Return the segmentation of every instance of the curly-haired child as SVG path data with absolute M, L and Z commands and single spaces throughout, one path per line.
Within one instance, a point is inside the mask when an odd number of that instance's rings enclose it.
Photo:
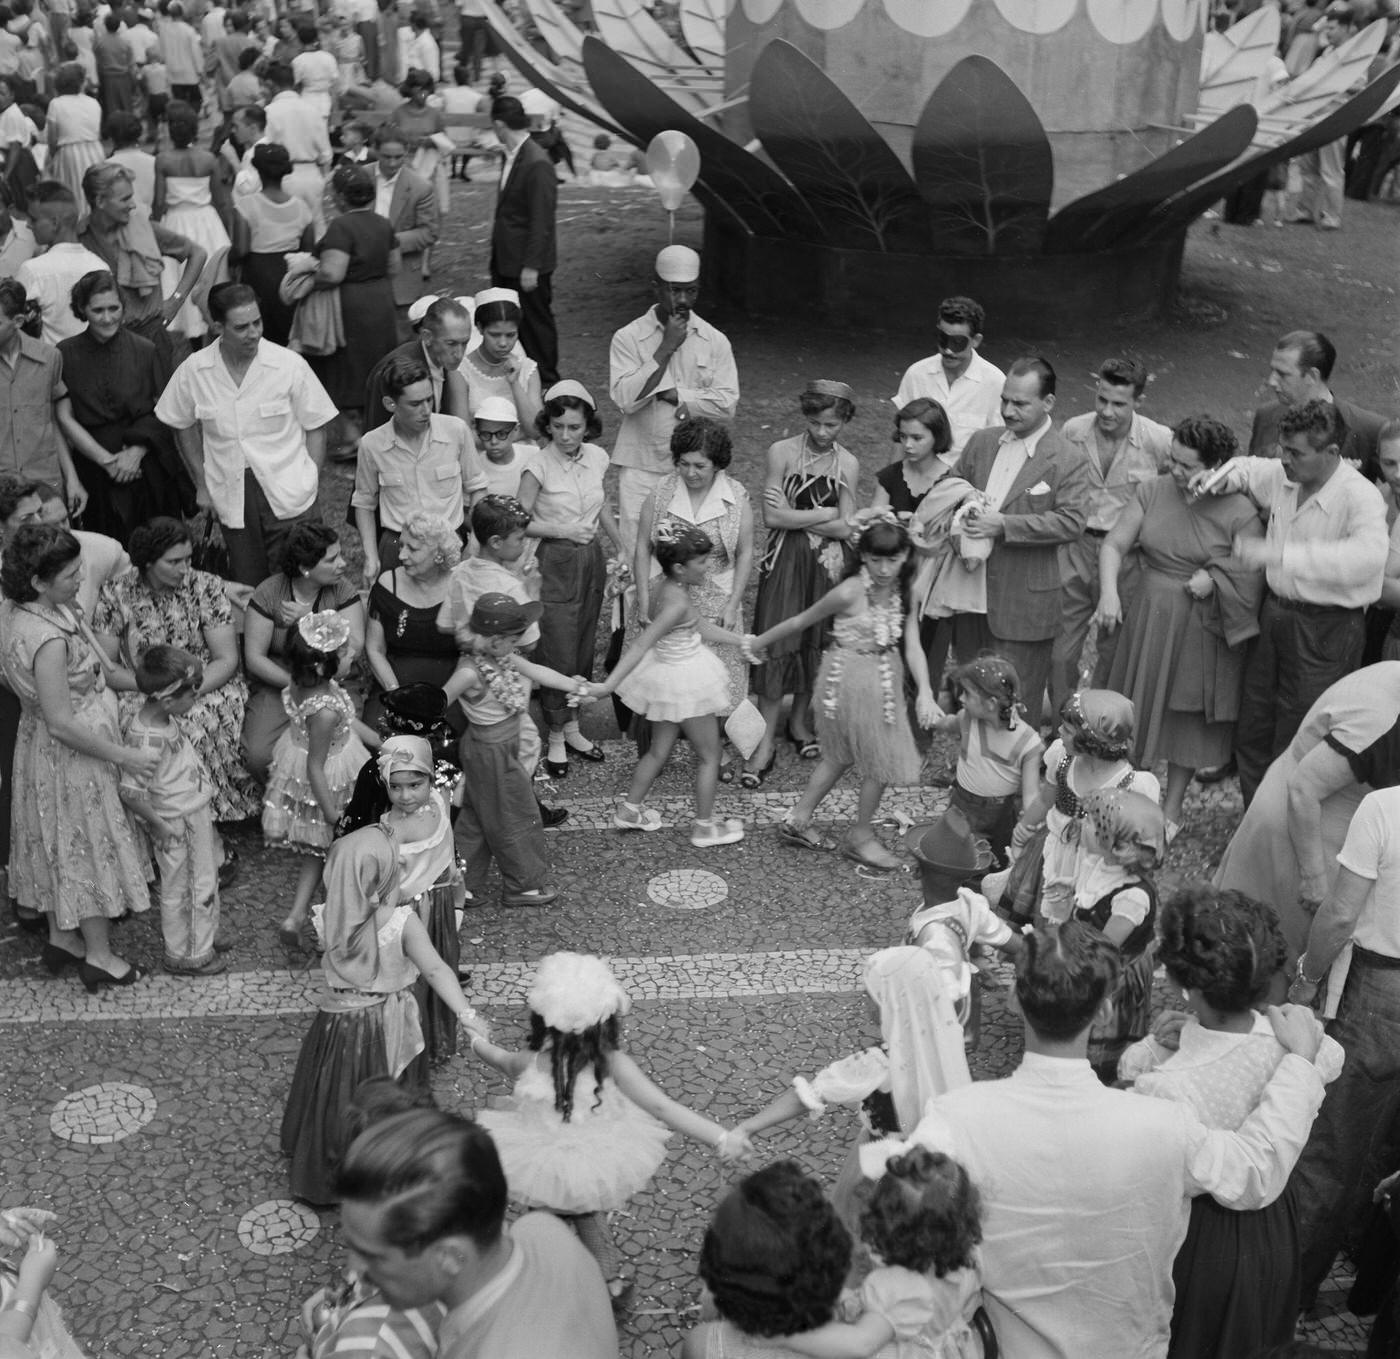
M 783 1348 L 817 1359 L 864 1359 L 879 1352 L 888 1359 L 967 1359 L 979 1353 L 970 1324 L 981 1294 L 977 1247 L 981 1240 L 980 1198 L 965 1169 L 948 1155 L 919 1146 L 886 1157 L 888 1144 L 868 1145 L 861 1161 L 882 1174 L 860 1216 L 861 1237 L 878 1262 L 860 1286 L 861 1316 L 852 1322 L 832 1321 L 818 1329 L 782 1339 Z

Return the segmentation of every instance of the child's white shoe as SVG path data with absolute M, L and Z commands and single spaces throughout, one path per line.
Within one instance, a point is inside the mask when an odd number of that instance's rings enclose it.
M 743 839 L 745 835 L 744 822 L 735 818 L 717 818 L 706 821 L 697 820 L 693 822 L 690 840 L 691 845 L 698 848 L 714 847 L 735 843 Z
M 613 821 L 614 827 L 621 830 L 633 830 L 651 832 L 663 829 L 661 814 L 654 809 L 635 806 L 622 800 L 614 812 Z

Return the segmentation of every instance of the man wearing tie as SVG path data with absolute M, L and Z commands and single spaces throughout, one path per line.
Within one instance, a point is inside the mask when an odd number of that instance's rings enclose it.
M 372 370 L 366 385 L 364 412 L 365 429 L 370 429 L 389 420 L 389 413 L 384 405 L 385 381 L 389 369 L 397 360 L 412 359 L 425 365 L 432 385 L 432 412 L 469 420 L 470 414 L 466 409 L 465 381 L 457 373 L 472 335 L 472 320 L 466 308 L 452 298 L 421 298 L 407 309 L 407 317 L 416 332 L 413 337 L 387 354 Z

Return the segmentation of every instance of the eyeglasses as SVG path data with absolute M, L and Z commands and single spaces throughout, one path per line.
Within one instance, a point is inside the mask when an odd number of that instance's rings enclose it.
M 971 343 L 971 336 L 950 333 L 939 326 L 936 330 L 938 346 L 939 350 L 954 353 L 963 353 Z

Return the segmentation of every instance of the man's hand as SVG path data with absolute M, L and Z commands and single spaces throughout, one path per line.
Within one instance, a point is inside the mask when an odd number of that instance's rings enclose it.
M 522 292 L 532 292 L 538 287 L 539 279 L 539 270 L 527 267 L 522 269 L 520 277 L 520 288 Z
M 1311 1009 L 1301 1005 L 1290 1004 L 1282 1006 L 1269 1006 L 1266 1013 L 1277 1039 L 1289 1052 L 1300 1056 L 1312 1063 L 1315 1059 L 1325 1032 L 1322 1025 Z
M 177 293 L 163 301 L 161 308 L 161 314 L 164 325 L 168 327 L 178 315 L 185 303 L 186 299 Z
M 72 477 L 65 476 L 65 498 L 70 515 L 75 518 L 81 515 L 89 500 L 88 494 L 75 473 Z
M 673 312 L 666 319 L 663 330 L 663 336 L 656 357 L 660 360 L 663 354 L 668 358 L 681 346 L 688 334 L 688 317 Z
M 1005 531 L 1005 518 L 1000 512 L 993 510 L 982 510 L 968 515 L 963 530 L 964 535 L 970 537 L 996 539 L 1004 537 Z
M 364 560 L 363 573 L 363 578 L 366 588 L 372 588 L 381 573 L 381 564 L 376 554 L 367 553 Z
M 670 404 L 674 406 L 679 406 L 679 401 L 678 394 L 675 388 L 670 388 L 658 391 L 653 394 L 656 400 Z

